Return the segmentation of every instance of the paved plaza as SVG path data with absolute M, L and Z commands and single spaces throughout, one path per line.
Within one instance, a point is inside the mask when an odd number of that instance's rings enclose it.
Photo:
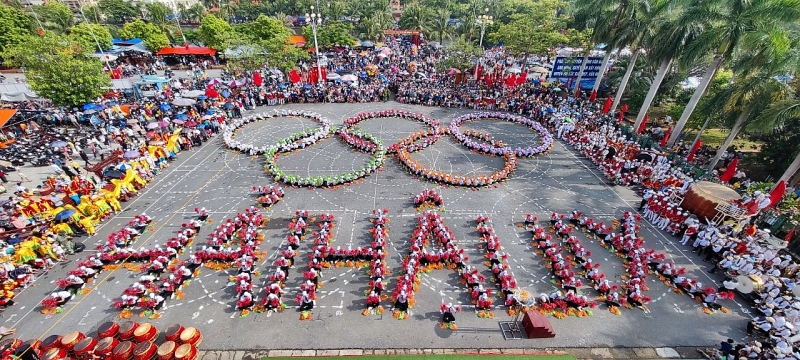
M 388 311 L 382 316 L 362 316 L 369 278 L 365 271 L 346 267 L 325 269 L 312 320 L 300 322 L 294 304 L 311 245 L 308 241 L 299 247 L 299 264 L 289 274 L 285 299 L 290 308 L 280 314 L 252 313 L 243 319 L 235 308 L 236 290 L 227 280 L 236 270 L 218 271 L 206 268 L 183 290 L 185 298 L 168 300 L 160 319 L 150 321 L 161 329 L 175 322 L 198 327 L 205 335 L 202 350 L 268 349 L 411 348 L 634 347 L 701 346 L 717 343 L 728 337 L 742 339 L 748 311 L 729 299 L 722 303 L 732 312 L 706 315 L 692 298 L 675 293 L 654 276 L 649 276 L 650 313 L 622 308 L 622 315 L 612 315 L 602 303 L 589 318 L 550 319 L 557 336 L 551 339 L 504 340 L 497 322 L 511 319 L 501 308 L 496 309 L 494 319 L 480 319 L 472 312 L 470 297 L 454 270 L 436 270 L 424 276 L 409 320 L 395 320 Z M 349 247 L 368 246 L 371 210 L 388 208 L 390 234 L 388 264 L 393 275 L 397 275 L 418 215 L 411 201 L 423 189 L 434 188 L 445 198 L 443 217 L 470 258 L 470 262 L 488 276 L 474 224 L 477 214 L 489 214 L 520 287 L 534 294 L 553 292 L 549 270 L 531 245 L 529 233 L 517 226 L 529 212 L 545 220 L 553 212 L 567 213 L 576 209 L 607 222 L 638 207 L 640 199 L 631 189 L 608 186 L 591 164 L 556 140 L 551 153 L 533 158 L 521 158 L 511 179 L 499 186 L 480 189 L 445 187 L 414 178 L 391 156 L 380 171 L 355 184 L 335 189 L 286 188 L 283 201 L 264 211 L 270 219 L 260 249 L 267 252 L 254 293 L 261 296 L 279 246 L 287 236 L 286 226 L 297 210 L 308 209 L 312 215 L 327 212 L 336 215 L 334 246 Z M 224 149 L 219 137 L 199 148 L 183 153 L 116 216 L 102 224 L 96 236 L 86 240 L 89 250 L 142 211 L 155 218 L 153 229 L 141 237 L 134 247 L 162 244 L 201 207 L 207 208 L 215 222 L 202 228 L 192 247 L 200 248 L 211 230 L 221 221 L 254 204 L 253 186 L 276 184 L 263 170 L 264 160 Z M 68 303 L 61 314 L 46 316 L 40 313 L 38 304 L 76 264 L 61 264 L 19 295 L 17 305 L 8 308 L 0 319 L 0 325 L 17 328 L 20 339 L 34 338 L 76 329 L 90 334 L 103 322 L 116 319 L 119 311 L 110 304 L 140 276 L 123 268 L 103 272 L 91 286 L 92 291 Z M 303 175 L 338 174 L 355 170 L 370 160 L 368 155 L 353 150 L 336 137 L 331 137 L 312 147 L 279 157 L 278 165 L 285 171 Z M 448 137 L 442 137 L 436 144 L 411 156 L 434 169 L 461 175 L 488 174 L 503 166 L 503 159 L 475 153 Z M 467 110 L 431 108 L 390 102 L 370 104 L 287 105 L 283 108 L 315 111 L 330 119 L 335 126 L 358 112 L 397 109 L 420 112 L 439 120 L 443 127 Z M 643 232 L 648 247 L 666 253 L 678 266 L 687 267 L 688 275 L 710 285 L 714 283 L 706 271 L 710 266 L 664 233 L 643 222 Z M 275 118 L 245 125 L 236 138 L 259 146 L 269 145 L 314 123 L 299 118 Z M 536 144 L 537 134 L 520 124 L 483 120 L 464 124 L 465 128 L 485 131 L 515 147 Z M 383 140 L 387 146 L 424 127 L 421 123 L 391 118 L 364 121 L 358 127 Z M 577 234 L 605 273 L 615 284 L 621 284 L 622 261 L 582 234 Z M 465 308 L 457 317 L 458 331 L 441 330 L 438 325 L 441 301 L 462 304 Z M 583 291 L 593 299 L 598 293 L 584 284 Z M 261 108 L 246 114 L 271 111 L 275 108 Z M 396 285 L 392 276 L 387 289 L 391 292 Z

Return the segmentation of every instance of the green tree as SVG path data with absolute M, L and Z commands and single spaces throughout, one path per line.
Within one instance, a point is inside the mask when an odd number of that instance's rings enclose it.
M 60 34 L 68 31 L 75 24 L 75 17 L 71 10 L 65 5 L 56 1 L 51 2 L 47 2 L 43 5 L 39 6 L 34 6 L 34 10 L 40 18 L 40 20 L 45 28 Z
M 465 70 L 471 67 L 476 59 L 483 55 L 483 50 L 473 43 L 469 41 L 463 36 L 462 36 L 447 45 L 447 57 L 442 61 L 437 64 L 437 68 L 442 71 L 452 68 L 461 70 Z
M 134 20 L 136 21 L 125 23 L 119 33 L 119 35 L 122 39 L 127 40 L 134 38 L 139 38 L 143 40 L 145 46 L 149 51 L 156 52 L 164 48 L 169 46 L 169 40 L 166 34 L 156 26 L 152 24 L 146 23 L 140 19 Z
M 201 3 L 196 3 L 187 9 L 186 14 L 186 18 L 189 22 L 196 23 L 200 22 L 205 13 L 205 9 Z
M 201 39 L 205 45 L 214 49 L 222 51 L 228 48 L 228 44 L 234 36 L 232 27 L 228 22 L 214 15 L 209 14 L 204 17 L 198 30 Z
M 680 20 L 688 24 L 696 24 L 703 27 L 703 31 L 691 45 L 687 47 L 682 56 L 692 59 L 699 59 L 704 54 L 712 52 L 713 56 L 712 60 L 708 65 L 697 88 L 676 125 L 668 141 L 668 145 L 674 145 L 707 87 L 714 74 L 726 60 L 731 60 L 744 37 L 749 33 L 757 32 L 770 33 L 782 26 L 800 18 L 800 2 L 793 0 L 715 0 L 701 3 L 687 10 Z
M 69 38 L 71 42 L 78 44 L 87 51 L 92 52 L 97 52 L 97 44 L 95 41 L 95 37 L 103 50 L 109 50 L 112 46 L 112 36 L 108 29 L 102 25 L 94 24 L 81 23 L 71 28 Z M 92 32 L 95 34 L 93 38 Z
M 28 35 L 30 35 L 33 24 L 32 19 L 19 10 L 2 4 L 0 4 L 0 50 L 4 50 L 8 46 L 16 45 L 24 41 Z
M 317 41 L 320 48 L 326 48 L 335 45 L 351 45 L 355 43 L 355 39 L 351 34 L 353 27 L 351 23 L 331 22 L 317 27 Z M 314 46 L 313 39 L 314 39 L 312 26 L 304 26 L 302 32 L 307 41 L 306 47 L 311 48 Z
M 87 6 L 82 10 L 88 21 L 97 24 L 101 24 L 103 19 L 103 15 L 98 5 L 91 6 Z
M 118 24 L 122 24 L 129 20 L 137 17 L 141 15 L 139 9 L 133 5 L 131 2 L 123 0 L 100 0 L 98 3 L 98 7 L 107 18 Z
M 531 54 L 542 53 L 548 53 L 554 46 L 567 42 L 568 38 L 557 29 L 552 22 L 548 22 L 546 18 L 525 14 L 512 15 L 512 21 L 507 24 L 503 24 L 498 27 L 496 31 L 489 34 L 489 39 L 495 42 L 503 42 L 507 50 L 513 54 L 518 55 L 524 54 L 526 57 Z
M 224 53 L 227 60 L 227 67 L 231 70 L 240 70 L 251 71 L 259 69 L 268 62 L 267 51 L 260 43 L 244 37 L 233 37 L 228 43 L 229 48 Z
M 274 39 L 283 42 L 287 42 L 292 34 L 291 29 L 285 26 L 283 22 L 279 19 L 265 16 L 261 14 L 258 18 L 247 26 L 247 34 L 257 40 L 262 41 L 270 41 Z
M 75 106 L 83 104 L 92 100 L 103 94 L 111 85 L 111 79 L 103 70 L 103 65 L 101 61 L 83 50 L 81 46 L 70 42 L 65 37 L 59 37 L 49 32 L 42 36 L 30 36 L 25 42 L 8 47 L 1 55 L 9 65 L 26 68 L 26 77 L 32 90 L 40 96 L 49 99 L 56 105 L 69 106 Z
M 309 53 L 302 49 L 285 43 L 277 39 L 273 39 L 263 43 L 263 47 L 266 51 L 267 55 L 267 62 L 269 66 L 277 68 L 285 72 L 287 72 L 296 67 L 298 61 L 311 59 Z
M 453 28 L 450 23 L 450 12 L 445 9 L 440 8 L 435 12 L 433 17 L 429 26 L 429 30 L 432 35 L 436 35 L 439 42 L 441 43 L 444 38 L 449 38 Z
M 433 13 L 431 9 L 415 1 L 404 6 L 402 14 L 399 20 L 399 24 L 402 29 L 411 30 L 419 30 L 425 32 L 429 31 L 428 27 L 433 17 Z

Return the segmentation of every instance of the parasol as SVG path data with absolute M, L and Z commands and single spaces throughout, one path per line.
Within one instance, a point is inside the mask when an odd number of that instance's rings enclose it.
M 165 103 L 162 103 L 159 107 L 160 110 L 165 111 L 169 110 L 170 109 L 170 105 Z
M 195 101 L 191 99 L 183 98 L 175 98 L 177 99 L 173 100 L 172 104 L 178 106 L 190 106 L 195 104 Z
M 538 66 L 537 67 L 533 67 L 531 70 L 531 72 L 538 73 L 545 73 L 549 72 L 546 68 Z
M 160 127 L 159 123 L 157 122 L 151 122 L 146 125 L 147 130 L 148 129 L 156 129 Z
M 123 155 L 123 157 L 127 159 L 131 159 L 138 158 L 140 155 L 139 151 L 135 150 L 129 150 L 131 151 L 126 151 Z
M 350 82 L 358 80 L 356 76 L 351 74 L 348 74 L 340 77 L 341 80 L 346 82 Z
M 162 121 L 164 120 L 160 121 L 159 120 L 158 125 L 161 127 L 167 127 L 169 126 L 169 122 L 167 121 Z
M 67 220 L 68 219 L 72 217 L 76 212 L 75 210 L 71 209 L 66 209 L 57 214 L 54 218 L 54 220 L 59 221 Z
M 190 121 L 184 123 L 184 126 L 187 127 L 194 127 L 198 125 L 195 121 L 190 120 Z
M 520 68 L 515 67 L 511 67 L 506 70 L 506 72 L 514 74 L 518 74 L 522 72 Z
M 58 148 L 62 147 L 67 146 L 67 143 L 63 141 L 56 141 L 50 144 L 50 146 L 54 148 Z

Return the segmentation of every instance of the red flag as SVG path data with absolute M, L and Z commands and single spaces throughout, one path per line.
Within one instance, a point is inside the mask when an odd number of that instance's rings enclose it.
M 596 99 L 597 95 L 597 91 L 595 90 L 593 90 L 590 96 L 589 100 L 590 102 L 594 102 Z
M 491 87 L 493 82 L 493 76 L 489 75 L 491 74 L 486 74 L 484 77 L 484 81 L 487 86 Z
M 516 85 L 520 85 L 526 82 L 527 78 L 527 74 L 525 71 L 518 76 L 516 81 Z
M 670 127 L 662 139 L 659 144 L 661 147 L 665 147 L 667 144 L 669 138 L 673 129 L 673 127 Z
M 608 114 L 608 113 L 610 110 L 612 103 L 612 99 L 609 97 L 608 97 L 603 107 L 602 112 L 604 114 Z
M 738 157 L 734 157 L 734 158 L 728 166 L 725 171 L 720 177 L 720 180 L 724 182 L 729 182 L 733 177 L 736 171 L 736 167 L 737 167 L 739 159 Z
M 788 242 L 792 242 L 791 241 L 795 233 L 796 229 L 793 229 L 789 231 L 785 237 L 784 240 Z
M 648 114 L 645 114 L 645 117 L 644 117 L 642 122 L 637 130 L 637 134 L 641 134 L 641 133 L 644 129 L 647 123 L 649 116 Z
M 256 71 L 253 75 L 253 83 L 257 86 L 261 86 L 263 82 L 260 72 Z
M 628 106 L 627 104 L 623 104 L 622 110 L 621 111 L 622 113 L 626 113 L 628 110 Z
M 289 77 L 289 78 L 292 83 L 296 83 L 300 81 L 301 79 L 301 77 L 299 73 L 296 69 L 294 69 L 290 72 Z
M 770 204 L 766 207 L 767 209 L 775 205 L 780 201 L 784 194 L 786 190 L 786 182 L 783 180 L 781 180 L 770 193 Z
M 699 139 L 695 145 L 694 145 L 689 154 L 687 157 L 687 161 L 691 162 L 692 161 L 693 161 L 695 154 L 697 151 L 702 145 L 702 141 L 700 140 Z

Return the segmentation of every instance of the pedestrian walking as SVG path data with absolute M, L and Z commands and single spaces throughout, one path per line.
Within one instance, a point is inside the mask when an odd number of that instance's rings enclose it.
M 17 174 L 19 177 L 21 182 L 31 182 L 30 178 L 29 178 L 23 173 L 18 171 Z
M 90 166 L 91 164 L 89 160 L 89 158 L 84 149 L 81 149 L 79 153 L 80 156 L 83 161 L 84 159 L 86 167 Z

